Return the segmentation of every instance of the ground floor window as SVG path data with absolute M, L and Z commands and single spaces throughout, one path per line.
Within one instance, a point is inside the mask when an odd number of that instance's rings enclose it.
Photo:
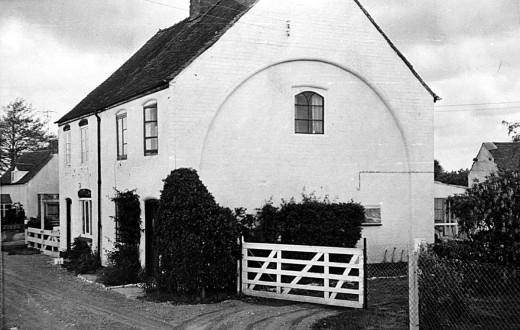
M 454 238 L 458 236 L 458 223 L 457 219 L 452 216 L 450 209 L 450 204 L 447 198 L 435 198 L 434 213 L 434 218 L 435 234 L 437 238 Z
M 7 214 L 8 213 L 6 212 L 12 208 L 12 204 L 0 204 L 0 210 L 2 218 L 5 218 Z
M 80 207 L 82 223 L 82 233 L 85 234 L 91 235 L 92 233 L 92 200 L 90 199 L 80 199 Z
M 382 224 L 381 213 L 381 207 L 380 205 L 376 205 L 374 206 L 364 206 L 365 210 L 365 218 L 362 223 L 362 225 L 367 226 L 373 225 L 377 226 Z
M 0 211 L 2 219 L 5 219 L 8 210 L 12 209 L 12 201 L 9 194 L 1 194 L 0 205 Z
M 43 215 L 44 221 L 51 224 L 54 227 L 59 225 L 59 194 L 38 194 L 38 219 Z

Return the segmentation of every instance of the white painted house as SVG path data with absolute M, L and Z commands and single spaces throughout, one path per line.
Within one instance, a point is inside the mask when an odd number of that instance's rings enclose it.
M 58 154 L 50 150 L 44 150 L 24 153 L 17 160 L 14 166 L 5 172 L 0 179 L 0 189 L 1 199 L 0 210 L 2 218 L 6 215 L 6 211 L 11 208 L 17 203 L 20 203 L 23 207 L 27 218 L 47 218 L 57 226 L 59 219 L 59 189 Z
M 135 189 L 140 197 L 145 234 L 141 243 L 143 264 L 150 267 L 152 223 L 163 180 L 173 169 L 184 167 L 193 167 L 220 204 L 230 207 L 246 207 L 251 213 L 272 197 L 275 202 L 300 196 L 303 191 L 341 201 L 357 200 L 367 207 L 369 218 L 363 232 L 370 245 L 410 244 L 417 236 L 433 242 L 433 102 L 438 99 L 357 0 L 191 0 L 190 17 L 158 33 L 119 69 L 59 121 L 60 153 L 60 193 L 62 212 L 62 249 L 73 236 L 91 237 L 94 247 L 103 251 L 112 249 L 115 236 L 113 189 Z
M 468 176 L 468 186 L 470 187 L 476 183 L 474 182 L 485 182 L 490 175 L 497 174 L 502 171 L 520 171 L 520 143 L 514 142 L 487 142 L 482 144 L 477 156 L 473 159 L 473 163 Z

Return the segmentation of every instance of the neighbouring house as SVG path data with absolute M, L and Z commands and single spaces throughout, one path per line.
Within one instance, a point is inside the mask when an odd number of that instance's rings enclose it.
M 56 150 L 44 150 L 24 153 L 16 160 L 16 164 L 5 172 L 0 179 L 1 205 L 2 218 L 4 217 L 7 210 L 13 207 L 14 203 L 20 203 L 23 207 L 27 218 L 46 219 L 55 226 L 59 226 L 59 158 Z
M 142 263 L 148 268 L 153 267 L 153 222 L 164 179 L 173 169 L 185 167 L 194 168 L 219 203 L 230 208 L 246 207 L 251 213 L 271 198 L 273 203 L 311 193 L 340 201 L 353 200 L 364 204 L 368 212 L 363 234 L 374 252 L 376 247 L 411 246 L 415 237 L 433 242 L 433 102 L 439 99 L 357 0 L 256 0 L 191 0 L 189 17 L 169 28 L 161 30 L 105 81 L 58 121 L 60 146 L 60 198 L 62 245 L 63 250 L 78 236 L 91 241 L 95 251 L 111 250 L 116 239 L 114 190 L 135 189 L 141 200 L 144 233 L 141 243 Z
M 476 181 L 480 182 L 484 182 L 490 175 L 499 173 L 501 171 L 505 171 L 520 170 L 520 143 L 506 142 L 488 142 L 483 143 L 477 155 L 473 160 L 473 164 L 468 175 L 468 186 L 471 187 Z
M 459 233 L 459 229 L 458 220 L 452 214 L 450 210 L 450 204 L 449 197 L 465 193 L 467 188 L 463 186 L 453 185 L 435 181 L 434 184 L 434 226 L 436 239 L 453 239 L 458 237 Z

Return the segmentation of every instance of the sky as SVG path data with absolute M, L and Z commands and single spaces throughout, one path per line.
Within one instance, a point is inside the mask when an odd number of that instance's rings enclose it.
M 470 168 L 482 142 L 506 142 L 510 140 L 502 121 L 520 121 L 520 0 L 360 0 L 375 20 L 411 63 L 419 74 L 442 100 L 435 104 L 435 157 L 447 171 Z M 188 15 L 189 0 L 0 0 L 0 106 L 5 106 L 19 97 L 31 103 L 41 117 L 50 119 L 49 130 L 56 132 L 54 122 L 71 109 L 121 65 L 160 29 L 167 28 Z

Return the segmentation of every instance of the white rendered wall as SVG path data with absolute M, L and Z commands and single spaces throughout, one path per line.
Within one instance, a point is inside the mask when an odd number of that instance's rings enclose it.
M 366 205 L 381 205 L 383 225 L 379 227 L 365 227 L 362 232 L 371 245 L 389 246 L 409 243 L 412 238 L 421 237 L 433 241 L 433 99 L 352 0 L 288 1 L 261 0 L 212 47 L 201 55 L 170 83 L 170 88 L 100 113 L 102 125 L 102 193 L 103 247 L 110 248 L 109 241 L 114 239 L 113 204 L 109 199 L 116 189 L 135 189 L 142 202 L 142 215 L 144 227 L 144 200 L 159 197 L 164 178 L 175 168 L 194 167 L 218 202 L 228 207 L 243 206 L 252 212 L 272 196 L 276 199 L 298 197 L 304 190 L 342 201 L 353 199 Z M 294 135 L 294 94 L 302 90 L 313 90 L 325 96 L 325 135 Z M 96 198 L 95 129 L 91 129 L 91 160 L 88 166 L 79 166 L 76 161 L 71 168 L 63 167 L 64 155 L 60 156 L 65 180 L 59 184 L 63 209 L 66 196 L 73 196 L 73 217 L 80 211 L 74 209 L 78 186 L 89 187 Z M 151 99 L 157 100 L 159 116 L 159 153 L 155 156 L 143 156 L 142 106 Z M 129 144 L 128 160 L 116 161 L 116 113 L 121 110 L 127 110 Z M 79 150 L 79 130 L 76 122 L 71 123 L 74 153 Z M 90 127 L 95 128 L 95 118 L 91 115 Z M 140 248 L 144 249 L 144 234 Z M 73 161 L 80 156 L 73 153 Z
M 474 161 L 471 169 L 468 175 L 468 187 L 472 187 L 476 179 L 479 183 L 486 181 L 487 177 L 498 172 L 498 167 L 494 160 L 492 155 L 489 151 L 483 143 L 480 149 L 475 161 Z

